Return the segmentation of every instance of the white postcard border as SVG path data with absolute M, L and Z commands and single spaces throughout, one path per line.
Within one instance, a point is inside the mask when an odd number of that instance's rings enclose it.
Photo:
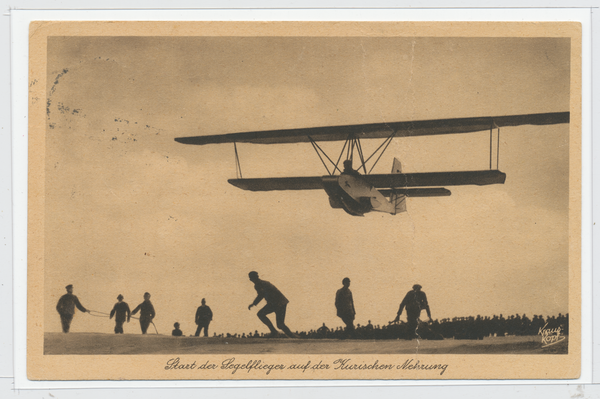
M 12 145 L 13 229 L 14 336 L 15 388 L 22 389 L 75 388 L 226 387 L 327 386 L 331 387 L 352 386 L 449 385 L 483 385 L 491 382 L 466 380 L 444 381 L 418 380 L 373 381 L 365 380 L 343 381 L 154 381 L 31 381 L 26 378 L 27 268 L 27 151 L 27 121 L 28 49 L 29 22 L 36 20 L 225 20 L 287 20 L 291 21 L 326 20 L 363 20 L 376 21 L 393 20 L 426 21 L 466 21 L 577 21 L 582 23 L 582 102 L 582 164 L 582 305 L 582 325 L 581 354 L 582 362 L 581 377 L 576 380 L 494 380 L 493 385 L 518 384 L 572 384 L 592 383 L 592 247 L 591 236 L 592 204 L 591 73 L 591 32 L 590 9 L 567 9 L 433 9 L 391 9 L 367 10 L 361 9 L 293 10 L 159 10 L 11 10 L 12 57 L 12 109 L 13 141 Z

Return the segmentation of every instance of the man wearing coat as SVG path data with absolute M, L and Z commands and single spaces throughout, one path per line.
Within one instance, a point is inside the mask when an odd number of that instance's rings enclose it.
M 342 280 L 343 287 L 336 292 L 335 305 L 337 312 L 337 316 L 340 317 L 346 326 L 346 333 L 352 335 L 354 331 L 354 321 L 356 312 L 354 306 L 352 293 L 349 289 L 350 283 L 350 279 L 347 277 Z
M 269 313 L 276 313 L 276 319 L 277 327 L 283 331 L 289 337 L 295 338 L 296 336 L 285 324 L 285 318 L 287 305 L 289 301 L 274 285 L 267 281 L 260 279 L 257 272 L 253 271 L 249 273 L 249 278 L 254 284 L 255 289 L 257 292 L 257 296 L 253 302 L 248 307 L 249 310 L 263 299 L 268 303 L 257 313 L 258 318 L 271 330 L 271 337 L 277 337 L 279 334 L 267 316 Z
M 123 334 L 123 325 L 126 320 L 129 324 L 131 313 L 130 309 L 127 303 L 123 302 L 123 297 L 120 293 L 117 298 L 118 302 L 114 306 L 110 314 L 109 319 L 111 319 L 114 315 L 116 324 L 114 330 L 115 334 Z
M 405 307 L 406 308 L 407 318 L 407 325 L 409 338 L 413 338 L 418 337 L 416 331 L 418 324 L 418 319 L 420 316 L 422 310 L 426 310 L 430 322 L 431 320 L 431 314 L 427 299 L 425 292 L 421 291 L 422 286 L 418 284 L 414 284 L 412 290 L 407 293 L 401 303 L 396 318 L 392 321 L 397 323 Z
M 201 306 L 197 308 L 197 311 L 195 317 L 195 321 L 198 326 L 196 331 L 195 336 L 198 337 L 204 328 L 204 337 L 208 337 L 208 326 L 212 320 L 213 314 L 209 306 L 207 306 L 205 298 L 203 298 L 201 302 Z
M 90 313 L 87 309 L 83 307 L 77 297 L 78 296 L 73 295 L 73 286 L 74 285 L 70 284 L 65 287 L 67 291 L 67 294 L 63 295 L 59 300 L 57 304 L 56 309 L 59 314 L 61 319 L 62 329 L 64 333 L 69 333 L 70 327 L 75 311 L 76 306 L 80 311 Z
M 144 295 L 144 301 L 140 304 L 132 311 L 131 315 L 135 315 L 140 310 L 140 325 L 142 334 L 146 334 L 147 330 L 149 326 L 156 314 L 153 306 L 150 300 L 150 295 L 147 291 Z

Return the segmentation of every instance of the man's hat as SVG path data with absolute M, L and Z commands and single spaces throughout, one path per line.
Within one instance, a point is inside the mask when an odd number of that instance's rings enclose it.
M 124 298 L 120 293 L 117 298 L 119 300 L 123 299 Z
M 416 289 L 421 289 L 422 287 L 421 285 L 417 284 L 416 284 L 411 288 Z
M 150 293 L 146 292 L 144 294 L 145 297 L 146 295 L 150 296 Z
M 177 322 L 175 324 L 174 322 L 174 327 L 177 328 L 181 325 Z
M 74 285 L 70 284 L 65 287 L 66 289 L 73 288 L 73 286 Z
M 252 271 L 249 273 L 249 277 L 251 278 L 258 277 L 258 273 L 256 271 Z

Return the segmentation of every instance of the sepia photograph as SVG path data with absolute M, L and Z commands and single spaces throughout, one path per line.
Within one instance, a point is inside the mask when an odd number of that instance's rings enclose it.
M 576 378 L 580 373 L 581 295 L 581 31 L 578 23 L 164 23 L 38 22 L 30 25 L 29 248 L 28 281 L 28 375 L 30 379 L 68 380 L 106 379 L 428 379 Z M 143 357 L 143 367 L 129 366 Z

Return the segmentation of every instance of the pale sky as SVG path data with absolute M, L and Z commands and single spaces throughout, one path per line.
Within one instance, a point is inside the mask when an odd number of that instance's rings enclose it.
M 334 311 L 334 295 L 344 277 L 351 278 L 358 323 L 385 324 L 395 317 L 400 301 L 414 283 L 422 284 L 435 318 L 500 314 L 555 315 L 568 312 L 568 253 L 567 249 L 569 125 L 502 128 L 499 167 L 507 176 L 505 185 L 450 187 L 451 197 L 407 199 L 408 212 L 394 216 L 375 212 L 357 218 L 330 207 L 325 191 L 245 192 L 226 183 L 228 178 L 236 178 L 233 145 L 190 146 L 174 142 L 175 137 L 289 128 L 569 111 L 569 39 L 519 38 L 408 38 L 98 37 L 51 37 L 48 41 L 48 115 L 46 171 L 45 331 L 60 331 L 60 319 L 53 307 L 70 283 L 86 308 L 108 313 L 121 293 L 133 310 L 147 290 L 157 311 L 155 322 L 160 333 L 170 333 L 176 320 L 186 335 L 193 334 L 195 309 L 205 297 L 215 316 L 210 333 L 268 331 L 248 307 L 257 294 L 247 276 L 252 269 L 277 286 L 289 299 L 286 322 L 293 331 L 343 324 Z M 394 156 L 401 160 L 405 172 L 489 169 L 489 132 L 395 139 L 373 173 L 389 173 Z M 244 177 L 317 176 L 327 174 L 310 144 L 262 145 L 238 145 Z M 113 332 L 114 322 L 77 313 L 71 331 Z M 343 142 L 322 144 L 337 157 Z M 374 150 L 383 140 L 363 141 L 363 147 Z M 125 326 L 125 333 L 139 333 L 138 322 Z

